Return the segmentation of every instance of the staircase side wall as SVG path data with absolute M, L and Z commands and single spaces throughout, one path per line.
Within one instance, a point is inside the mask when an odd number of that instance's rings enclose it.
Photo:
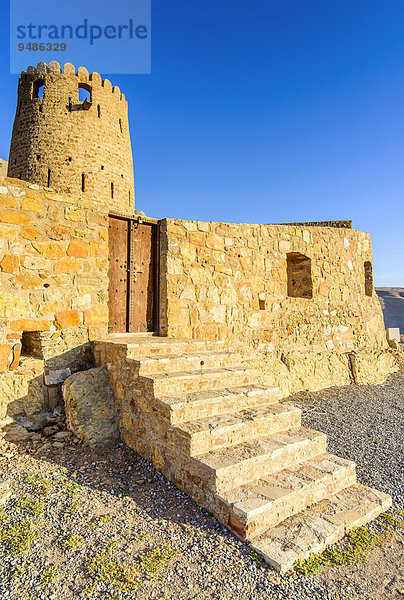
M 115 411 L 122 440 L 131 448 L 151 463 L 179 488 L 185 491 L 199 504 L 210 510 L 215 510 L 215 514 L 226 525 L 228 517 L 228 507 L 217 502 L 215 495 L 197 471 L 197 464 L 190 458 L 188 447 L 178 436 L 178 431 L 161 412 L 162 404 L 155 397 L 152 380 L 145 377 L 138 377 L 132 361 L 127 359 L 127 349 L 124 344 L 120 347 L 100 341 L 96 341 L 94 351 L 96 366 L 104 366 L 107 370 L 110 382 L 115 398 Z

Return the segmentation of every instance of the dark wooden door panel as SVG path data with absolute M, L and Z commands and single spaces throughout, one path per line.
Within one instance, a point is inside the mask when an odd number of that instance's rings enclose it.
M 109 278 L 109 331 L 113 333 L 126 332 L 128 319 L 128 286 L 129 282 L 128 277 L 129 243 L 129 222 L 125 220 L 110 217 L 109 222 L 109 249 L 110 255 Z
M 141 223 L 125 219 L 110 217 L 109 224 L 109 248 L 110 256 L 109 279 L 109 331 L 113 333 L 154 331 L 157 326 L 157 298 L 158 288 L 156 275 L 157 237 L 156 225 Z
M 153 331 L 155 327 L 154 319 L 155 311 L 156 282 L 155 279 L 155 246 L 156 238 L 154 228 L 151 224 L 139 224 L 133 221 L 131 229 L 131 266 L 130 289 L 129 327 L 131 332 L 140 332 Z

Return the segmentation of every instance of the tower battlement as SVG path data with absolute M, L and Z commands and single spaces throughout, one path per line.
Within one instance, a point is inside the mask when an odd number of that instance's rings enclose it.
M 22 71 L 18 85 L 18 98 L 10 151 L 8 175 L 79 197 L 83 196 L 108 204 L 112 209 L 125 212 L 134 212 L 134 190 L 133 163 L 128 118 L 128 108 L 125 96 L 119 88 L 96 72 L 90 74 L 86 68 L 81 66 L 77 69 L 69 62 L 62 67 L 56 60 L 48 64 L 41 62 Z
M 63 67 L 56 61 L 51 61 L 48 66 L 45 62 L 39 62 L 36 67 L 31 65 L 26 70 L 21 72 L 21 80 L 28 80 L 30 79 L 35 80 L 37 76 L 41 77 L 43 75 L 64 75 L 72 77 L 76 77 L 79 83 L 90 83 L 95 86 L 99 87 L 100 86 L 112 92 L 115 96 L 121 100 L 125 100 L 125 95 L 120 90 L 119 86 L 112 86 L 111 82 L 107 79 L 102 79 L 99 73 L 95 72 L 90 73 L 85 67 L 81 66 L 76 70 L 75 66 L 71 63 L 65 63 Z

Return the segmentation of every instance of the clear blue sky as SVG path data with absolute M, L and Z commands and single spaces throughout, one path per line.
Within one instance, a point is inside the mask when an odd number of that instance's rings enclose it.
M 113 76 L 109 78 L 125 92 L 129 105 L 136 183 L 136 205 L 150 216 L 222 221 L 275 223 L 289 221 L 353 219 L 354 227 L 372 233 L 376 285 L 404 285 L 404 272 L 402 248 L 403 227 L 404 157 L 404 4 L 402 0 L 248 0 L 177 0 L 173 2 L 152 0 L 152 75 Z M 7 158 L 15 107 L 17 76 L 9 76 L 8 16 L 6 6 L 2 10 L 0 45 L 1 92 L 0 99 L 0 156 Z

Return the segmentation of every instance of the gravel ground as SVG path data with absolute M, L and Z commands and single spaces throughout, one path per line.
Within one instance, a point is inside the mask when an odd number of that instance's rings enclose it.
M 385 383 L 377 386 L 366 385 L 332 388 L 314 393 L 300 393 L 291 398 L 293 404 L 303 409 L 302 419 L 303 425 L 325 432 L 328 436 L 328 447 L 330 451 L 342 457 L 356 461 L 358 480 L 362 483 L 379 489 L 391 495 L 396 508 L 404 509 L 404 464 L 402 447 L 404 440 L 404 373 L 389 376 Z
M 248 555 L 248 545 L 241 542 L 137 455 L 123 445 L 107 450 L 91 450 L 71 439 L 56 448 L 46 440 L 11 444 L 0 440 L 0 472 L 10 480 L 13 495 L 0 513 L 3 530 L 22 519 L 29 519 L 36 536 L 29 551 L 18 556 L 11 554 L 9 544 L 0 542 L 0 599 L 17 600 L 126 599 L 190 600 L 196 598 L 205 600 L 299 600 L 404 599 L 404 534 L 397 528 L 395 538 L 384 547 L 372 550 L 367 563 L 346 567 L 327 568 L 317 577 L 304 577 L 295 572 L 280 576 L 264 565 L 255 563 Z M 403 507 L 402 414 L 404 395 L 404 374 L 392 376 L 386 384 L 379 386 L 351 386 L 295 395 L 292 402 L 303 407 L 305 424 L 328 433 L 330 451 L 358 461 L 358 477 L 361 482 L 374 486 L 393 495 L 396 507 Z M 94 576 L 110 560 L 116 561 L 114 574 L 118 577 L 125 571 L 121 566 L 134 567 L 137 589 L 127 590 Z

